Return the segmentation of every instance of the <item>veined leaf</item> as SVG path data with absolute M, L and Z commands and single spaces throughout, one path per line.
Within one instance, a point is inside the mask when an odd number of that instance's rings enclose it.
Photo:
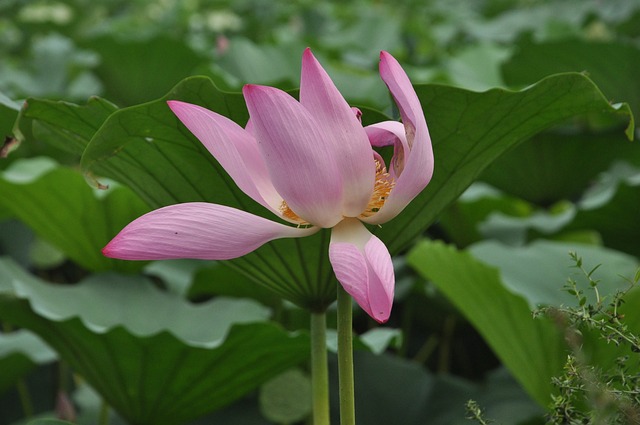
M 104 99 L 97 97 L 91 97 L 86 105 L 77 105 L 69 102 L 38 99 L 28 99 L 21 111 L 16 132 L 20 134 L 21 143 L 31 143 L 43 141 L 58 149 L 80 156 L 95 133 L 109 115 L 117 109 L 115 105 Z
M 77 285 L 52 285 L 31 276 L 10 260 L 0 258 L 0 319 L 30 330 L 42 337 L 59 355 L 115 408 L 119 414 L 132 424 L 179 425 L 228 404 L 251 391 L 273 376 L 300 363 L 308 356 L 309 339 L 304 335 L 291 336 L 273 323 L 265 323 L 269 310 L 251 301 L 220 298 L 204 304 L 192 305 L 174 295 L 160 292 L 146 279 L 134 276 L 108 275 L 94 275 Z

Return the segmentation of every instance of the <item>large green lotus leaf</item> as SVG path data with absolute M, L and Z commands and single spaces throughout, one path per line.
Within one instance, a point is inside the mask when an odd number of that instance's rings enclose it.
M 447 246 L 440 242 L 422 241 L 415 246 L 407 257 L 407 261 L 422 276 L 430 279 L 437 287 L 458 309 L 480 333 L 503 363 L 531 396 L 544 407 L 549 403 L 552 390 L 551 377 L 561 374 L 566 353 L 561 333 L 550 320 L 543 318 L 533 319 L 528 302 L 525 298 L 506 287 L 503 283 L 498 269 L 480 262 L 468 253 L 456 251 L 452 246 Z
M 588 78 L 577 73 L 550 77 L 521 92 L 498 90 L 479 93 L 439 85 L 417 85 L 416 89 L 424 107 L 433 139 L 436 161 L 435 174 L 429 187 L 397 218 L 376 231 L 394 253 L 402 249 L 421 232 L 478 177 L 482 170 L 503 153 L 539 131 L 573 116 L 588 113 L 620 115 L 622 119 L 631 120 L 627 105 L 612 107 Z M 189 201 L 203 201 L 220 203 L 263 215 L 267 212 L 239 190 L 224 171 L 199 142 L 181 125 L 165 104 L 166 99 L 178 99 L 202 105 L 244 124 L 248 117 L 241 95 L 221 92 L 207 78 L 195 77 L 184 80 L 164 98 L 158 101 L 118 111 L 111 115 L 91 141 L 82 158 L 83 169 L 90 175 L 106 176 L 125 183 L 153 207 Z M 329 237 L 326 230 L 303 240 L 285 240 L 271 243 L 252 254 L 231 262 L 243 272 L 270 287 L 286 298 L 308 308 L 323 308 L 335 298 L 335 289 L 326 252 Z M 365 111 L 363 118 L 367 120 L 382 118 L 381 114 Z
M 158 207 L 181 202 L 214 200 L 218 203 L 245 208 L 249 206 L 250 199 L 236 188 L 233 182 L 202 145 L 178 120 L 166 104 L 166 100 L 175 99 L 202 105 L 235 121 L 246 123 L 248 115 L 242 95 L 238 93 L 226 93 L 217 90 L 212 81 L 204 77 L 192 77 L 184 80 L 162 99 L 145 104 L 119 110 L 111 115 L 92 139 L 82 156 L 82 167 L 88 175 L 106 176 L 126 184 L 136 192 L 151 206 Z
M 530 84 L 549 74 L 564 72 L 585 72 L 600 88 L 607 98 L 613 102 L 628 102 L 637 117 L 640 113 L 640 82 L 637 71 L 640 67 L 640 48 L 630 43 L 624 43 L 620 41 L 600 42 L 585 40 L 572 39 L 537 43 L 525 42 L 520 45 L 511 59 L 503 65 L 503 74 L 506 82 L 511 85 L 519 85 Z
M 640 165 L 640 146 L 625 141 L 622 133 L 618 131 L 597 132 L 575 132 L 571 134 L 561 133 L 544 133 L 529 140 L 510 151 L 493 163 L 482 175 L 482 180 L 510 194 L 540 205 L 547 206 L 564 199 L 577 200 L 599 174 L 608 169 L 613 161 L 622 158 Z
M 264 322 L 270 311 L 251 301 L 220 298 L 204 304 L 192 305 L 176 296 L 156 290 L 145 278 L 113 274 L 94 275 L 77 285 L 51 285 L 28 274 L 11 261 L 2 259 L 0 266 L 0 318 L 37 333 L 115 409 L 131 424 L 182 424 L 223 406 L 246 394 L 270 378 L 304 360 L 308 354 L 308 338 L 303 335 L 291 336 L 274 324 Z
M 300 305 L 313 311 L 322 311 L 335 300 L 336 281 L 329 263 L 328 250 L 330 235 L 329 230 L 323 230 L 303 240 L 299 239 L 283 239 L 271 242 L 264 247 L 252 253 L 231 262 L 236 269 L 269 287 L 273 289 L 282 296 Z
M 52 161 L 45 158 L 19 159 L 0 175 L 0 191 L 4 194 L 0 199 L 0 205 L 10 211 L 12 215 L 29 226 L 38 235 L 62 251 L 81 266 L 92 271 L 121 270 L 138 270 L 145 264 L 110 259 L 103 256 L 100 251 L 116 233 L 130 221 L 148 211 L 148 207 L 133 193 L 127 187 L 115 187 L 107 192 L 99 191 L 88 186 L 80 173 L 69 168 L 57 167 Z
M 537 133 L 570 118 L 584 114 L 619 115 L 628 122 L 627 136 L 631 137 L 633 130 L 633 118 L 627 105 L 612 106 L 593 83 L 585 76 L 578 74 L 562 74 L 549 77 L 521 91 L 516 92 L 500 89 L 479 93 L 439 85 L 420 85 L 416 86 L 428 122 L 434 148 L 435 166 L 433 178 L 425 190 L 394 220 L 382 226 L 377 233 L 394 254 L 403 248 L 420 233 L 481 174 L 484 169 L 503 154 Z
M 93 135 L 111 113 L 117 109 L 113 104 L 106 100 L 98 97 L 91 97 L 85 105 L 77 105 L 69 102 L 38 99 L 31 98 L 26 101 L 20 113 L 18 130 L 21 142 L 31 144 L 44 142 L 56 148 L 80 157 Z
M 0 394 L 1 394 L 16 383 L 16 381 L 33 369 L 38 365 L 49 363 L 56 359 L 56 354 L 34 334 L 25 330 L 20 330 L 10 333 L 0 333 L 0 369 L 2 372 L 0 375 Z
M 559 133 L 541 135 L 521 145 L 498 160 L 483 174 L 482 179 L 507 192 L 539 204 L 548 205 L 562 198 L 577 198 L 599 171 L 604 171 L 615 158 L 624 158 L 640 165 L 640 150 L 637 146 L 623 143 L 621 134 L 602 132 L 574 131 L 573 134 Z M 598 86 L 611 102 L 628 102 L 635 115 L 640 114 L 640 84 L 636 74 L 640 64 L 640 49 L 634 46 L 616 42 L 603 43 L 578 40 L 565 40 L 537 44 L 525 43 L 503 67 L 504 77 L 509 85 L 530 84 L 551 73 L 574 71 L 584 71 Z
M 563 287 L 569 277 L 575 280 L 580 288 L 584 289 L 587 302 L 596 305 L 595 293 L 589 289 L 588 281 L 580 270 L 575 268 L 575 262 L 569 257 L 569 252 L 574 252 L 583 259 L 584 266 L 589 271 L 596 266 L 601 265 L 592 275 L 593 279 L 600 281 L 598 287 L 600 296 L 610 298 L 618 291 L 628 287 L 628 280 L 634 273 L 639 264 L 637 259 L 629 255 L 602 247 L 574 243 L 539 240 L 523 247 L 516 247 L 505 245 L 495 241 L 485 241 L 471 246 L 468 251 L 475 257 L 486 264 L 498 268 L 505 287 L 524 298 L 528 302 L 530 311 L 542 305 L 550 306 L 573 305 L 577 303 L 575 297 L 566 292 Z

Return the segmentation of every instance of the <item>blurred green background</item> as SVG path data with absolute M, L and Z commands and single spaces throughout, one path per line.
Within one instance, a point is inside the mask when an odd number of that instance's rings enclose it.
M 363 109 L 366 123 L 396 114 L 377 69 L 380 49 L 390 51 L 407 71 L 423 104 L 436 151 L 436 175 L 430 187 L 405 214 L 377 231 L 393 252 L 398 281 L 392 321 L 381 329 L 356 310 L 356 385 L 359 424 L 466 424 L 464 402 L 472 397 L 487 409 L 487 416 L 505 424 L 542 423 L 554 390 L 551 378 L 560 374 L 568 349 L 552 322 L 530 317 L 538 305 L 570 305 L 576 301 L 561 289 L 568 276 L 576 277 L 568 251 L 578 251 L 590 268 L 600 264 L 601 291 L 609 297 L 633 278 L 640 256 L 640 150 L 631 139 L 639 134 L 632 115 L 640 118 L 640 0 L 539 0 L 327 1 L 87 0 L 0 0 L 0 135 L 5 136 L 0 183 L 0 424 L 29 423 L 29 414 L 74 419 L 81 424 L 276 424 L 308 424 L 307 388 L 308 313 L 267 290 L 281 271 L 265 251 L 233 265 L 189 260 L 143 264 L 103 259 L 98 250 L 129 221 L 152 208 L 201 196 L 212 203 L 224 177 L 209 181 L 204 166 L 216 166 L 163 109 L 167 93 L 218 109 L 241 123 L 247 118 L 239 91 L 244 83 L 268 84 L 292 91 L 298 86 L 301 51 L 310 46 L 349 103 Z M 585 339 L 586 361 L 608 370 L 620 352 L 596 337 Z M 195 196 L 163 180 L 175 180 L 175 169 L 158 165 L 160 160 L 178 170 L 193 168 L 195 174 L 184 177 L 200 192 Z M 127 151 L 135 143 L 151 136 L 177 142 L 173 149 Z M 637 291 L 628 294 L 628 327 L 640 332 Z M 327 264 L 318 263 L 318 281 L 333 284 Z M 274 243 L 272 256 L 288 258 L 292 246 Z M 640 371 L 635 353 L 627 366 L 630 374 Z M 111 185 L 107 192 L 92 189 L 95 180 Z M 317 245 L 299 249 L 300 262 Z M 232 199 L 238 190 L 230 189 L 219 197 Z M 119 163 L 108 155 L 122 149 Z M 300 305 L 305 302 L 291 294 L 287 299 Z M 209 79 L 185 79 L 198 74 Z

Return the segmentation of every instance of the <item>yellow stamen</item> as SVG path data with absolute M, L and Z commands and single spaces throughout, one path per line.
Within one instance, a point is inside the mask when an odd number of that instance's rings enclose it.
M 286 218 L 298 224 L 298 226 L 305 226 L 310 225 L 310 223 L 302 219 L 289 207 L 287 203 L 283 200 L 281 204 L 279 209 L 282 215 Z
M 386 169 L 386 168 L 382 162 L 375 158 L 376 170 L 376 178 L 374 186 L 374 190 L 370 200 L 365 210 L 360 215 L 360 217 L 370 217 L 380 210 L 380 209 L 384 204 L 395 184 L 395 182 Z

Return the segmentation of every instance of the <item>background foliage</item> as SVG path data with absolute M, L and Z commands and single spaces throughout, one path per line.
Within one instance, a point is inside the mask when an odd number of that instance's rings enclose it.
M 207 201 L 238 207 L 267 216 L 262 208 L 237 189 L 219 165 L 165 107 L 168 98 L 204 105 L 244 125 L 248 115 L 239 89 L 246 83 L 271 84 L 296 93 L 302 49 L 310 45 L 351 105 L 361 107 L 365 124 L 397 116 L 387 91 L 376 72 L 379 50 L 387 50 L 399 59 L 415 84 L 433 139 L 436 162 L 434 180 L 400 216 L 375 231 L 393 252 L 397 278 L 396 301 L 390 322 L 381 328 L 356 310 L 356 405 L 361 424 L 455 424 L 465 422 L 465 401 L 475 399 L 488 416 L 506 424 L 543 423 L 560 392 L 553 378 L 565 373 L 565 359 L 575 349 L 565 343 L 566 329 L 556 320 L 530 314 L 539 307 L 572 306 L 578 301 L 562 288 L 569 277 L 585 291 L 585 305 L 598 302 L 589 282 L 598 281 L 599 296 L 611 300 L 637 276 L 640 256 L 640 150 L 632 139 L 639 134 L 633 117 L 640 113 L 640 2 L 580 0 L 379 1 L 135 0 L 6 0 L 0 4 L 0 134 L 6 138 L 0 170 L 0 424 L 60 424 L 53 417 L 81 424 L 307 423 L 308 417 L 308 308 L 332 308 L 336 284 L 325 254 L 329 234 L 274 242 L 241 259 L 221 263 L 200 261 L 126 262 L 103 258 L 99 250 L 128 222 L 151 209 L 178 202 Z M 623 355 L 627 374 L 638 374 L 638 355 L 584 330 L 580 360 L 606 372 Z M 629 291 L 624 323 L 631 332 L 639 333 L 638 291 Z M 599 266 L 588 279 L 575 269 L 569 251 L 577 251 L 588 269 Z M 576 408 L 595 409 L 586 401 Z

